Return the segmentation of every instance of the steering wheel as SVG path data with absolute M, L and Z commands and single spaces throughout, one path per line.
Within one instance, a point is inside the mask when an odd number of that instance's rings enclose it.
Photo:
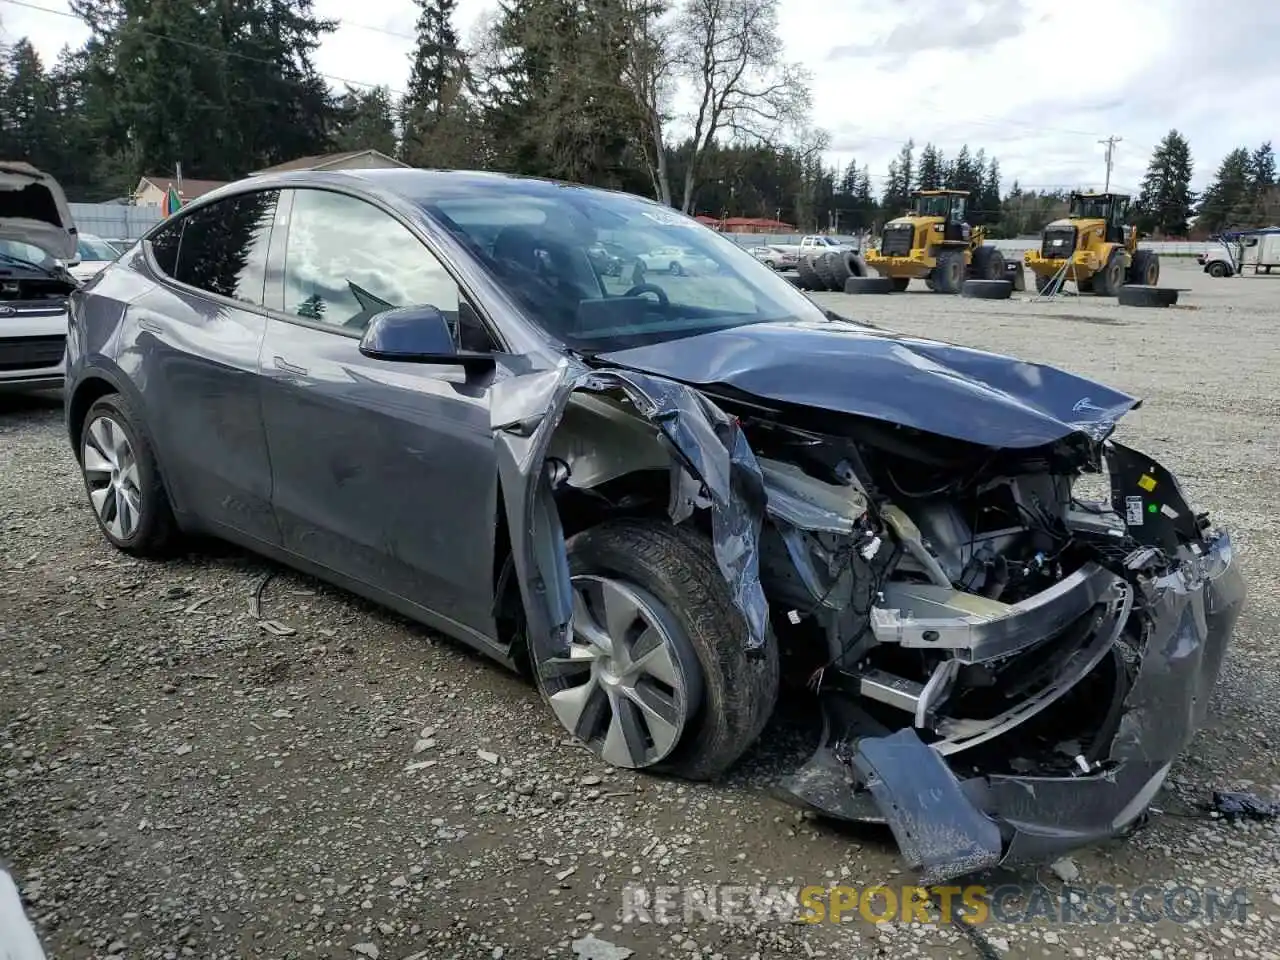
M 669 298 L 665 291 L 660 287 L 651 283 L 639 283 L 629 288 L 623 296 L 626 297 L 632 297 L 639 296 L 646 293 L 652 293 L 657 297 L 658 305 L 664 310 L 669 309 Z

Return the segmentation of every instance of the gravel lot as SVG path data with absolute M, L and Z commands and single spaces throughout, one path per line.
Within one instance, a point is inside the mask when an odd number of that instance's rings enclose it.
M 528 683 L 452 643 L 343 593 L 225 546 L 198 543 L 185 558 L 160 565 L 136 561 L 107 549 L 94 526 L 62 429 L 60 399 L 0 397 L 0 702 L 0 856 L 9 861 L 51 957 L 621 957 L 628 952 L 580 942 L 590 935 L 642 957 L 1279 957 L 1280 843 L 1275 822 L 1228 823 L 1201 810 L 1214 787 L 1279 796 L 1280 668 L 1276 662 L 1280 593 L 1274 560 L 1280 547 L 1280 277 L 1210 281 L 1188 264 L 1166 260 L 1164 283 L 1190 289 L 1177 309 L 1143 311 L 1092 298 L 987 302 L 918 293 L 875 297 L 817 296 L 827 306 L 893 328 L 1060 364 L 1147 398 L 1119 434 L 1180 473 L 1190 494 L 1237 533 L 1252 591 L 1205 728 L 1174 771 L 1151 824 L 1133 836 L 1076 855 L 1079 884 L 1248 887 L 1251 903 L 1245 923 L 987 924 L 975 931 L 939 924 L 798 924 L 766 919 L 739 923 L 620 924 L 623 885 L 903 883 L 896 851 L 887 832 L 840 829 L 802 816 L 769 795 L 769 777 L 810 735 L 802 722 L 783 716 L 727 783 L 698 786 L 610 770 L 564 738 Z M 1062 881 L 1048 869 L 981 878 L 1057 892 Z M 280 638 L 261 631 L 249 613 L 249 600 L 264 579 L 262 612 L 296 631 Z

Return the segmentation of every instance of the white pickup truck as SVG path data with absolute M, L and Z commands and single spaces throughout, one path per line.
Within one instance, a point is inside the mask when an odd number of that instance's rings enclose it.
M 756 257 L 777 270 L 786 270 L 795 269 L 801 257 L 814 257 L 827 252 L 839 252 L 855 250 L 855 248 L 824 235 L 805 235 L 798 244 L 765 244 L 750 250 Z

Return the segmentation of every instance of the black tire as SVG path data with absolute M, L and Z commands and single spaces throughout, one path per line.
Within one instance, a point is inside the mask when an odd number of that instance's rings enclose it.
M 834 291 L 841 289 L 842 285 L 837 286 L 834 261 L 837 255 L 830 250 L 814 259 L 814 270 L 822 285 L 822 289 Z
M 1167 307 L 1177 303 L 1179 291 L 1175 288 L 1165 288 L 1142 285 L 1126 285 L 1121 287 L 1117 295 L 1120 305 L 1139 307 Z
M 962 297 L 994 300 L 999 299 L 1010 299 L 1013 287 L 1012 282 L 1008 280 L 966 280 L 962 286 L 961 293 Z
M 867 266 L 857 254 L 852 252 L 836 252 L 830 261 L 830 267 L 835 283 L 834 289 L 843 291 L 846 281 L 853 277 L 862 277 L 868 274 Z
M 904 277 L 899 278 L 892 278 L 894 292 L 904 292 L 908 289 L 910 282 L 910 278 Z
M 972 258 L 968 272 L 969 279 L 993 281 L 1005 279 L 1005 263 L 1002 253 L 994 245 L 985 244 L 977 247 L 973 252 Z
M 851 277 L 845 282 L 844 290 L 845 294 L 887 294 L 895 291 L 895 279 L 888 277 L 875 276 L 877 277 Z
M 141 421 L 126 398 L 119 394 L 109 394 L 100 398 L 91 405 L 84 418 L 76 452 L 86 493 L 92 503 L 92 491 L 89 473 L 85 468 L 85 451 L 91 429 L 101 418 L 107 418 L 122 430 L 132 451 L 138 477 L 137 488 L 139 499 L 136 527 L 126 536 L 119 536 L 111 531 L 97 509 L 93 509 L 94 517 L 104 537 L 117 549 L 135 556 L 159 558 L 170 554 L 178 535 L 178 529 L 157 461 L 146 433 L 139 425 Z
M 1037 292 L 1042 294 L 1048 291 L 1054 280 L 1054 275 L 1045 275 L 1035 274 L 1035 287 Z
M 1222 278 L 1229 275 L 1229 268 L 1227 264 L 1222 261 L 1213 261 L 1209 266 L 1206 272 L 1212 277 L 1217 278 Z
M 802 255 L 797 261 L 797 271 L 802 289 L 814 291 L 822 289 L 823 285 L 815 271 L 812 257 L 808 255 Z
M 947 294 L 958 294 L 964 281 L 965 267 L 962 251 L 957 249 L 947 249 L 940 252 L 936 258 L 936 264 L 931 274 L 937 292 Z
M 647 269 L 642 260 L 636 260 L 632 268 L 632 273 L 631 280 L 633 285 L 638 285 L 644 283 L 646 279 Z
M 683 276 L 684 271 L 680 263 L 676 261 L 672 261 L 668 266 L 668 273 L 672 276 Z
M 1117 295 L 1124 282 L 1125 269 L 1123 261 L 1124 254 L 1116 248 L 1111 254 L 1102 270 L 1092 276 L 1092 291 L 1095 295 L 1108 297 Z
M 610 521 L 575 535 L 567 544 L 571 576 L 587 573 L 613 577 L 643 589 L 666 608 L 693 648 L 701 668 L 703 685 L 700 711 L 688 720 L 681 741 L 667 758 L 649 768 L 693 780 L 712 780 L 724 774 L 757 739 L 773 713 L 779 689 L 778 643 L 770 633 L 761 654 L 749 657 L 745 644 L 746 628 L 716 561 L 710 541 L 695 530 L 661 521 L 629 519 Z
M 932 278 L 933 277 L 926 277 L 924 281 L 926 286 L 928 290 L 932 292 L 936 291 L 936 286 Z
M 1133 255 L 1132 261 L 1125 279 L 1125 284 L 1132 285 L 1157 286 L 1159 281 L 1160 269 L 1158 254 L 1151 250 L 1137 250 Z

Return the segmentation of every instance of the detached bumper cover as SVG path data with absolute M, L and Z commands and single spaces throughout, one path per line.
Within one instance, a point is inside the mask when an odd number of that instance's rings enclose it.
M 858 740 L 851 761 L 867 791 L 841 786 L 834 757 L 824 748 L 791 782 L 791 792 L 837 816 L 883 821 L 890 826 L 909 866 L 920 872 L 922 882 L 933 883 L 999 864 L 1042 862 L 1072 849 L 1122 833 L 1144 813 L 1164 781 L 1173 762 L 1202 721 L 1246 592 L 1228 533 L 1219 533 L 1197 557 L 1186 551 L 1176 572 L 1142 582 L 1141 615 L 1145 620 L 1145 640 L 1137 673 L 1125 700 L 1121 720 L 1108 757 L 1093 773 L 1070 777 L 991 775 L 959 780 L 936 749 L 924 743 L 911 728 Z

